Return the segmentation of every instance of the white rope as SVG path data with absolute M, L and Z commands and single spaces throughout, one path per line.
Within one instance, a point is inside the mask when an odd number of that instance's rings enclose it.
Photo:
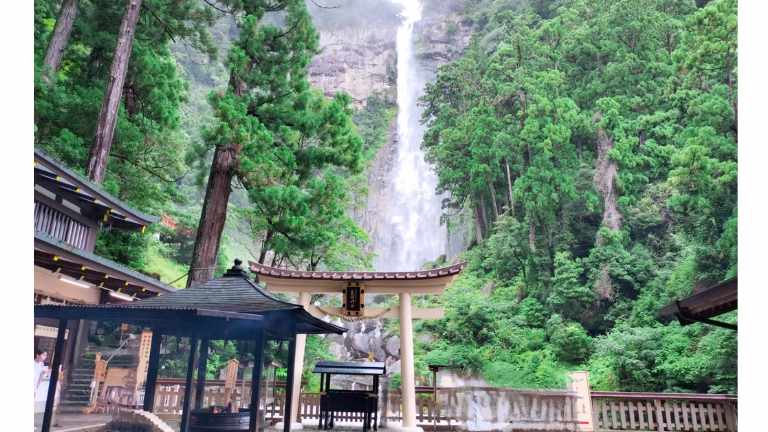
M 337 313 L 336 311 L 328 310 L 318 305 L 313 306 L 326 315 L 340 318 L 345 321 L 349 321 L 351 322 L 363 320 L 377 319 L 393 309 L 391 308 L 385 308 L 379 313 L 375 315 L 367 316 L 351 316 L 343 314 Z

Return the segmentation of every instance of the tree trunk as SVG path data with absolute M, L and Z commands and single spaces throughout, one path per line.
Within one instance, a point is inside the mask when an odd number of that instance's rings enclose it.
M 492 205 L 494 212 L 494 220 L 498 219 L 499 214 L 499 210 L 497 202 L 495 188 L 493 182 L 489 183 L 489 187 L 491 196 Z
M 268 229 L 265 235 L 265 239 L 262 243 L 262 245 L 259 256 L 258 261 L 259 264 L 264 264 L 267 254 L 269 250 L 269 245 L 273 235 L 273 230 Z
M 487 237 L 490 230 L 486 210 L 486 205 L 485 200 L 483 194 L 480 194 L 480 202 L 479 207 L 480 211 L 480 215 L 482 222 L 482 231 L 483 237 Z
M 536 246 L 536 227 L 533 220 L 529 216 L 529 237 L 528 235 L 529 248 L 532 253 L 535 253 L 537 249 Z
M 482 209 L 481 211 L 482 203 L 475 205 L 476 232 L 476 236 L 478 244 L 483 241 L 485 230 L 486 232 L 485 222 L 483 216 Z
M 511 216 L 515 215 L 514 201 L 513 192 L 513 186 L 508 159 L 505 158 L 504 160 L 506 175 L 507 184 L 508 190 L 508 194 L 509 212 Z
M 595 187 L 603 199 L 603 210 L 602 225 L 614 231 L 621 229 L 622 221 L 622 216 L 618 208 L 617 195 L 615 188 L 615 181 L 618 171 L 618 164 L 609 157 L 608 153 L 614 147 L 614 142 L 605 129 L 598 127 L 597 132 L 597 161 L 593 180 Z M 595 290 L 602 299 L 609 299 L 613 297 L 614 291 L 608 269 L 607 264 L 602 265 L 598 279 L 595 283 Z M 598 123 L 602 118 L 602 113 L 598 112 L 593 118 L 593 123 Z M 601 245 L 603 240 L 598 232 L 596 244 Z
M 203 283 L 211 279 L 216 265 L 216 260 L 222 234 L 226 219 L 227 204 L 231 190 L 231 182 L 238 167 L 240 146 L 219 146 L 215 151 L 207 185 L 206 193 L 192 257 L 191 267 L 186 287 L 199 283 Z
M 49 83 L 58 70 L 72 30 L 78 11 L 78 7 L 77 0 L 64 0 L 55 27 L 54 32 L 49 43 L 44 60 L 43 78 L 47 84 Z
M 139 16 L 142 0 L 128 0 L 126 11 L 122 19 L 115 51 L 95 133 L 95 139 L 91 149 L 88 167 L 88 177 L 96 183 L 101 183 L 104 178 L 115 130 L 124 83 L 128 67 L 136 27 Z

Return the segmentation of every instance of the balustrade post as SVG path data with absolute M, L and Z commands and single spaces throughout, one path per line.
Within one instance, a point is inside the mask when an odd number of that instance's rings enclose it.
M 664 430 L 664 422 L 662 414 L 661 401 L 658 399 L 654 399 L 655 411 L 656 412 L 657 430 L 659 432 L 663 432 Z

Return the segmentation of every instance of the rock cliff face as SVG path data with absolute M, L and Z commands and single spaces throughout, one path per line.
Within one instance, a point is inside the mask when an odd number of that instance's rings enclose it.
M 358 107 L 363 106 L 370 95 L 377 94 L 384 95 L 390 103 L 395 103 L 396 61 L 395 35 L 399 23 L 398 8 L 388 0 L 341 0 L 335 3 L 339 8 L 331 9 L 317 7 L 313 2 L 307 3 L 315 25 L 320 35 L 320 54 L 315 57 L 310 66 L 310 79 L 313 85 L 322 89 L 326 95 L 331 96 L 337 92 L 344 91 L 351 96 Z
M 341 29 L 324 31 L 320 33 L 321 52 L 313 61 L 310 67 L 310 79 L 313 85 L 322 89 L 327 96 L 331 96 L 340 90 L 348 93 L 358 107 L 364 105 L 367 98 L 375 93 L 384 95 L 388 101 L 394 101 L 395 77 L 394 67 L 396 60 L 394 41 L 391 37 L 394 30 L 390 28 L 345 28 Z

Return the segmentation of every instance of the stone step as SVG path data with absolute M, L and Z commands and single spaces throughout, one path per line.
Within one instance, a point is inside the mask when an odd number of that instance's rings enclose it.
M 66 392 L 64 395 L 64 399 L 70 401 L 79 401 L 86 400 L 86 401 L 90 399 L 91 392 L 89 391 L 87 392 Z

